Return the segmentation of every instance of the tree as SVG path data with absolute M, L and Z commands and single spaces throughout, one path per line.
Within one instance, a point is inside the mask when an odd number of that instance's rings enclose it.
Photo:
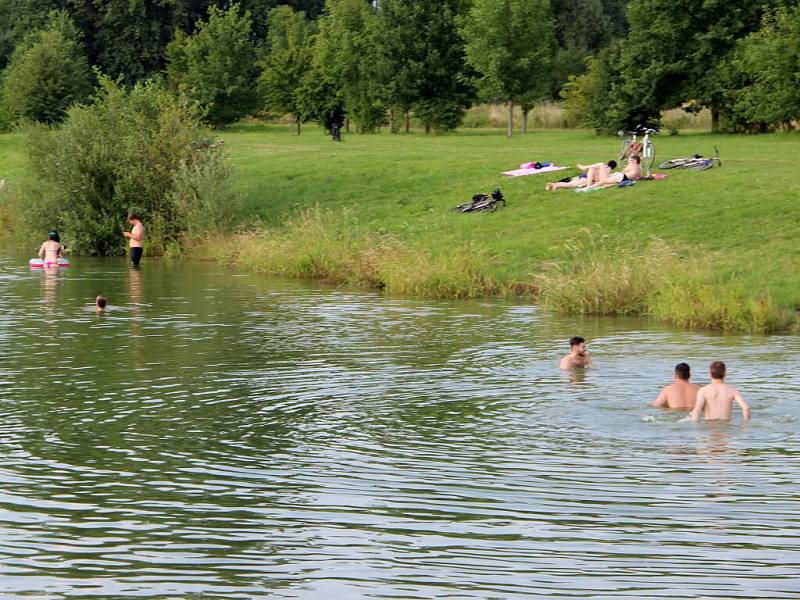
M 553 68 L 553 96 L 557 97 L 558 92 L 570 76 L 583 74 L 586 69 L 586 58 L 594 56 L 614 39 L 624 36 L 626 32 L 625 7 L 628 0 L 551 0 L 552 9 L 555 20 L 558 45 Z
M 527 108 L 536 99 L 543 99 L 550 94 L 550 76 L 556 44 L 552 17 L 548 0 L 475 0 L 471 10 L 463 25 L 462 34 L 466 42 L 466 58 L 480 75 L 478 86 L 482 96 L 487 100 L 507 102 L 509 107 L 508 136 L 513 135 L 513 108 L 515 103 L 524 103 Z
M 764 16 L 762 29 L 751 34 L 738 44 L 733 60 L 733 65 L 736 71 L 743 74 L 749 81 L 733 94 L 736 112 L 744 117 L 746 121 L 773 124 L 782 124 L 788 128 L 792 126 L 792 122 L 800 119 L 800 48 L 800 5 L 790 8 L 781 8 Z
M 353 120 L 361 132 L 373 132 L 385 121 L 385 106 L 382 100 L 378 72 L 379 54 L 377 42 L 377 22 L 373 7 L 364 0 L 327 0 L 324 13 L 319 21 L 319 32 L 315 35 L 313 45 L 312 73 L 315 80 L 306 77 L 305 89 L 301 92 L 307 105 L 320 103 L 312 112 L 323 113 L 333 106 L 342 106 L 347 117 Z M 325 90 L 336 97 L 327 99 L 319 95 L 320 90 Z
M 6 67 L 17 45 L 30 33 L 34 31 L 43 29 L 47 26 L 49 12 L 58 8 L 56 0 L 0 0 L 0 13 L 3 17 L 3 25 L 0 29 L 0 71 Z
M 298 91 L 304 76 L 311 69 L 312 50 L 311 41 L 312 27 L 303 12 L 296 12 L 286 5 L 273 9 L 269 14 L 269 27 L 268 48 L 259 82 L 260 94 L 267 109 L 287 113 L 293 113 L 299 135 L 301 122 L 298 100 Z
M 216 126 L 232 123 L 255 110 L 258 104 L 256 81 L 255 49 L 250 36 L 251 30 L 249 13 L 241 14 L 238 5 L 234 4 L 227 12 L 211 6 L 208 22 L 198 22 L 194 35 L 185 36 L 178 33 L 167 49 L 168 63 L 168 78 L 171 86 L 179 91 L 203 110 L 207 121 Z
M 80 43 L 80 33 L 65 11 L 52 11 L 46 29 L 30 34 L 20 43 L 12 56 L 10 64 L 3 73 L 2 88 L 3 103 L 18 117 L 50 123 L 61 120 L 67 110 L 73 103 L 86 101 L 92 95 L 94 78 Z
M 462 40 L 456 25 L 456 19 L 463 3 L 458 0 L 378 0 L 377 5 L 380 22 L 379 42 L 381 49 L 381 60 L 379 64 L 383 95 L 389 103 L 404 111 L 412 109 L 428 130 L 445 131 L 452 130 L 460 124 L 465 110 L 470 104 L 474 93 L 468 77 Z
M 712 129 L 718 130 L 721 114 L 732 109 L 726 101 L 729 96 L 726 84 L 729 80 L 725 75 L 736 41 L 759 28 L 764 9 L 775 0 L 709 0 L 699 3 L 688 0 L 677 0 L 668 4 L 657 0 L 631 0 L 628 11 L 630 33 L 625 42 L 620 68 L 624 76 L 623 94 L 640 106 L 646 106 L 656 111 L 677 107 L 690 102 L 690 109 L 710 108 L 712 115 Z

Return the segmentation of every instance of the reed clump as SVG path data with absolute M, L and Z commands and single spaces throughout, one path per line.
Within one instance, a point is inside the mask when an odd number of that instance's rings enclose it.
M 253 227 L 221 242 L 215 241 L 215 258 L 229 264 L 265 274 L 322 280 L 327 282 L 383 289 L 390 293 L 437 298 L 470 298 L 496 294 L 501 287 L 489 273 L 493 257 L 471 244 L 433 251 L 411 246 L 394 236 L 367 232 L 351 212 L 336 213 L 315 207 L 300 212 L 291 218 L 279 229 Z
M 549 265 L 533 277 L 539 303 L 546 308 L 567 313 L 610 315 L 644 315 L 672 324 L 689 328 L 764 333 L 787 330 L 797 326 L 797 319 L 792 313 L 777 306 L 768 293 L 751 293 L 734 276 L 722 277 L 712 272 L 707 259 L 701 262 L 682 257 L 661 240 L 654 238 L 642 244 L 629 241 L 613 240 L 607 236 L 596 238 L 587 232 L 580 238 L 569 242 L 564 260 Z

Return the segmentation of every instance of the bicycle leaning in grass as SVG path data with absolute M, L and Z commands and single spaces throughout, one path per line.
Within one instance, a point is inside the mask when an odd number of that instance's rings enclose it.
M 640 158 L 640 164 L 643 170 L 645 176 L 649 176 L 653 164 L 655 159 L 655 147 L 650 139 L 650 135 L 658 133 L 657 129 L 650 128 L 639 125 L 631 132 L 627 133 L 621 130 L 618 132 L 621 142 L 620 151 L 618 159 L 620 166 L 626 165 L 631 156 L 638 155 Z
M 671 159 L 663 162 L 658 165 L 658 169 L 666 169 L 679 168 L 690 169 L 700 171 L 712 168 L 715 160 L 720 168 L 722 165 L 718 148 L 714 145 L 715 156 L 706 158 L 699 154 L 696 154 L 691 157 Z

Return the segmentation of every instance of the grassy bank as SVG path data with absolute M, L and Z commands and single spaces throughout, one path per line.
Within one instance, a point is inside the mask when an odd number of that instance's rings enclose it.
M 575 130 L 537 131 L 508 140 L 497 130 L 467 130 L 447 136 L 412 134 L 347 135 L 338 145 L 310 126 L 298 137 L 282 126 L 245 125 L 221 133 L 236 173 L 236 184 L 243 201 L 242 222 L 261 224 L 235 237 L 207 246 L 214 256 L 259 271 L 382 287 L 392 293 L 453 297 L 503 293 L 528 293 L 544 304 L 559 310 L 619 314 L 647 314 L 680 325 L 734 330 L 771 331 L 792 328 L 800 301 L 800 256 L 795 247 L 800 215 L 794 206 L 800 187 L 793 170 L 800 156 L 800 137 L 790 134 L 755 136 L 715 136 L 697 133 L 656 138 L 658 159 L 713 151 L 714 144 L 720 148 L 725 166 L 704 172 L 671 172 L 667 179 L 589 194 L 544 191 L 547 174 L 508 180 L 499 174 L 526 161 L 551 161 L 565 165 L 611 158 L 617 153 L 617 140 Z M 458 214 L 449 209 L 480 191 L 488 191 L 500 185 L 510 204 L 493 214 Z M 0 178 L 24 178 L 18 155 L 22 144 L 15 135 L 0 136 Z

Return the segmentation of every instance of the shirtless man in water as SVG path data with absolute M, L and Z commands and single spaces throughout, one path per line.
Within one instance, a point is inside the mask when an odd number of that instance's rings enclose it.
M 683 410 L 688 411 L 693 409 L 695 405 L 699 386 L 689 382 L 690 376 L 690 368 L 688 364 L 684 363 L 680 363 L 675 367 L 674 376 L 674 383 L 667 386 L 662 390 L 656 400 L 652 401 L 652 406 L 659 407 L 664 407 L 674 410 Z
M 608 175 L 604 178 L 578 191 L 586 191 L 601 188 L 611 187 L 619 184 L 625 181 L 635 181 L 642 178 L 642 173 L 639 156 L 633 155 L 625 168 L 621 171 Z
M 700 413 L 705 409 L 704 415 L 706 420 L 730 420 L 734 401 L 741 407 L 744 420 L 750 420 L 750 409 L 738 390 L 724 382 L 726 367 L 722 361 L 715 361 L 710 364 L 709 371 L 713 383 L 700 388 L 697 394 L 697 401 L 691 415 L 692 420 L 699 421 Z
M 134 267 L 138 267 L 143 253 L 143 248 L 144 228 L 141 219 L 137 213 L 130 213 L 128 217 L 128 222 L 132 227 L 131 232 L 124 232 L 123 235 L 129 239 L 130 256 L 131 262 Z
M 570 353 L 564 356 L 560 363 L 560 369 L 565 370 L 576 368 L 589 368 L 594 366 L 591 359 L 586 352 L 586 343 L 583 337 L 576 336 L 570 339 Z

